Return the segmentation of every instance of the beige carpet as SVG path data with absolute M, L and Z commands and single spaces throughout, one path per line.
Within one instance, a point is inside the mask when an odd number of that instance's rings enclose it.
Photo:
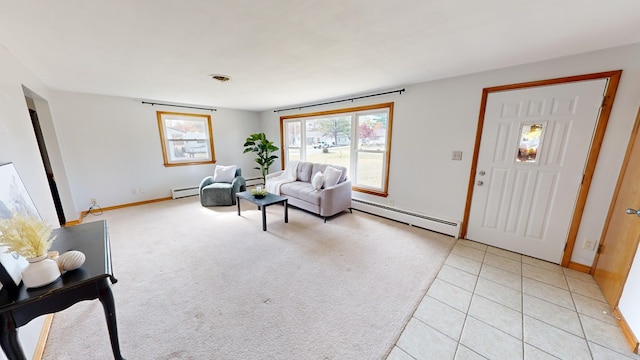
M 120 281 L 113 286 L 122 353 L 129 359 L 384 359 L 436 275 L 454 244 L 453 238 L 355 211 L 351 214 L 346 212 L 323 223 L 321 218 L 291 207 L 288 224 L 283 224 L 283 206 L 268 206 L 268 232 L 262 232 L 260 213 L 252 204 L 242 201 L 242 217 L 237 216 L 236 207 L 202 208 L 197 196 L 105 212 L 100 216 L 88 216 L 85 221 L 108 220 L 112 247 L 114 274 Z M 43 359 L 112 359 L 101 303 L 96 300 L 79 303 L 55 315 Z

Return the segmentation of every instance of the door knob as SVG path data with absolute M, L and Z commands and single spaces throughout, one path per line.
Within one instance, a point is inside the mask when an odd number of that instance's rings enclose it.
M 626 209 L 626 214 L 630 214 L 632 215 L 634 214 L 640 217 L 640 210 L 636 210 L 631 208 L 627 208 L 629 209 Z
M 480 186 L 482 186 L 484 184 L 483 181 L 477 181 L 477 185 Z M 640 217 L 640 214 L 639 215 Z
M 481 170 L 480 172 L 479 170 L 479 175 L 482 176 L 483 176 L 487 173 L 483 170 Z

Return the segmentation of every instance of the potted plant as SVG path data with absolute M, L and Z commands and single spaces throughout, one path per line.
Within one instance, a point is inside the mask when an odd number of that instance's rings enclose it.
M 272 143 L 274 142 L 267 140 L 265 133 L 255 133 L 246 138 L 244 145 L 244 149 L 243 153 L 252 152 L 256 153 L 257 157 L 254 161 L 260 166 L 253 168 L 261 171 L 263 183 L 265 183 L 265 179 L 270 167 L 278 156 L 270 154 L 280 149 Z

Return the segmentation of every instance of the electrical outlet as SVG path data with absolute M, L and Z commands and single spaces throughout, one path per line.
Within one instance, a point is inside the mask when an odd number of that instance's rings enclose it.
M 92 205 L 97 205 L 97 199 L 95 198 L 91 198 L 90 200 Z
M 458 160 L 456 161 L 462 160 L 463 151 L 452 151 L 452 160 Z
M 585 239 L 583 246 L 584 249 L 590 250 L 594 250 L 596 245 L 596 241 L 591 239 Z

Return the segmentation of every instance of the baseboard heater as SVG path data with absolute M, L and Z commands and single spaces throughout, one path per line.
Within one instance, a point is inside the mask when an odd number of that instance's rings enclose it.
M 197 186 L 193 186 L 189 187 L 175 188 L 171 189 L 172 198 L 177 199 L 192 196 L 199 195 L 199 187 Z
M 245 181 L 247 186 L 264 185 L 263 180 L 260 176 L 260 178 L 246 178 Z
M 421 214 L 371 202 L 358 199 L 352 199 L 352 208 L 358 210 L 376 215 L 400 222 L 452 236 L 458 239 L 460 235 L 460 224 L 456 222 L 436 218 Z

